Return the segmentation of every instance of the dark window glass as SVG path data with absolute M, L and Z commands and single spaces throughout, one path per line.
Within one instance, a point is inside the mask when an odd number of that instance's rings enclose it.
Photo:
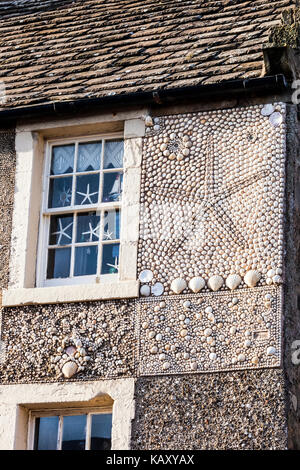
M 73 215 L 56 215 L 52 217 L 51 215 L 49 245 L 67 245 L 72 244 L 73 217 Z
M 97 268 L 97 262 L 98 246 L 91 245 L 93 246 L 75 247 L 75 261 L 74 276 L 78 276 L 91 275 L 96 274 Z
M 113 274 L 118 273 L 118 269 L 119 249 L 119 244 L 105 244 L 103 246 L 102 259 L 102 263 L 101 274 Z
M 47 277 L 48 279 L 59 278 L 65 278 L 69 277 L 70 273 L 70 268 L 71 248 L 59 248 L 57 249 L 49 249 L 48 254 Z
M 104 225 L 103 240 L 115 240 L 120 238 L 120 213 L 119 209 L 115 209 L 117 210 L 109 211 L 105 211 L 104 214 Z
M 112 414 L 98 414 L 92 416 L 91 439 L 90 450 L 111 450 L 111 440 L 112 418 Z
M 103 191 L 102 202 L 108 202 L 117 201 L 121 200 L 122 190 L 123 178 L 123 174 L 118 172 L 114 172 L 110 173 L 104 173 L 103 177 Z
M 49 193 L 48 208 L 54 208 L 67 207 L 71 205 L 72 193 L 72 177 L 62 177 L 58 178 L 50 179 L 50 186 Z
M 79 415 L 77 416 L 67 416 L 63 417 L 63 427 L 62 446 L 62 450 L 85 450 L 86 428 L 86 423 L 87 419 L 86 415 Z
M 57 450 L 58 433 L 59 417 L 57 416 L 53 416 L 51 417 L 41 417 L 36 419 L 35 436 L 35 441 L 34 450 Z
M 76 196 L 75 205 L 85 205 L 94 204 L 98 202 L 99 185 L 99 174 L 88 174 L 90 175 L 77 176 L 76 187 Z
M 99 241 L 100 233 L 100 216 L 95 212 L 87 212 L 83 213 L 78 213 L 77 218 L 77 228 L 76 241 L 77 243 L 88 242 L 94 242 Z

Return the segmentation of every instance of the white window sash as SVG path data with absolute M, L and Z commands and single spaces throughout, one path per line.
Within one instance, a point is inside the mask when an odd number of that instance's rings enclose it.
M 124 139 L 123 133 L 111 133 L 111 134 L 92 136 L 84 136 L 76 138 L 48 140 L 45 144 L 45 158 L 43 174 L 43 184 L 42 205 L 40 214 L 39 235 L 36 271 L 36 287 L 43 287 L 65 285 L 71 285 L 101 282 L 119 282 L 119 269 L 117 274 L 101 274 L 102 262 L 102 246 L 109 243 L 120 244 L 119 259 L 120 266 L 120 259 L 122 232 L 122 217 L 120 224 L 120 239 L 116 240 L 102 240 L 103 228 L 103 212 L 118 209 L 122 212 L 122 204 L 123 194 L 121 201 L 101 202 L 104 174 L 121 172 L 124 174 L 125 168 L 108 169 L 104 169 L 104 158 L 105 142 L 116 139 Z M 101 213 L 99 239 L 96 243 L 89 243 L 89 245 L 95 244 L 98 248 L 97 269 L 97 274 L 90 276 L 74 276 L 75 246 L 84 246 L 84 243 L 78 244 L 75 243 L 76 223 L 73 224 L 71 258 L 70 265 L 70 272 L 73 274 L 67 278 L 63 278 L 47 279 L 48 244 L 50 225 L 50 215 L 73 214 L 83 212 L 92 212 L 94 211 Z M 66 145 L 71 143 L 75 145 L 75 152 L 73 173 L 56 176 L 55 178 L 65 177 L 69 175 L 73 177 L 72 188 L 72 199 L 71 203 L 74 203 L 76 193 L 75 191 L 76 175 L 93 174 L 99 174 L 99 184 L 98 203 L 84 206 L 73 205 L 63 208 L 48 208 L 48 199 L 51 177 L 51 165 L 52 147 L 55 145 Z M 87 172 L 77 172 L 78 144 L 92 141 L 102 141 L 101 165 L 98 171 Z

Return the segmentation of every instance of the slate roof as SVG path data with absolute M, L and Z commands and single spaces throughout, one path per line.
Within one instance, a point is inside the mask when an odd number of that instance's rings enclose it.
M 210 84 L 241 78 L 260 78 L 263 63 L 262 48 L 268 41 L 270 28 L 280 23 L 282 10 L 295 6 L 295 0 L 256 0 L 252 1 L 236 0 L 74 0 L 17 0 L 0 2 L 0 109 L 13 108 L 88 98 L 92 98 L 168 88 Z

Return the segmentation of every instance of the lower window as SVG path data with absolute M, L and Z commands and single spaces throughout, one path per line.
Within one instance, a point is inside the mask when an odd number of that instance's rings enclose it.
M 108 410 L 100 411 L 68 411 L 64 410 L 55 412 L 36 412 L 32 413 L 34 428 L 34 435 L 33 450 L 111 450 L 112 413 Z

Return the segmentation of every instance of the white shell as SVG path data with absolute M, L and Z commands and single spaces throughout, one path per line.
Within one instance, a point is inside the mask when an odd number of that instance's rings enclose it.
M 143 296 L 148 297 L 150 294 L 150 286 L 146 285 L 142 285 L 144 286 L 141 286 L 140 290 L 140 294 Z
M 268 347 L 267 350 L 267 355 L 274 355 L 276 354 L 276 350 L 275 348 L 271 346 L 272 347 Z
M 201 277 L 195 277 L 191 279 L 188 285 L 190 289 L 191 290 L 195 293 L 197 293 L 202 289 L 204 288 L 205 284 L 205 280 Z
M 272 279 L 275 284 L 279 284 L 283 281 L 282 280 L 281 276 L 277 275 L 275 275 Z
M 246 358 L 244 354 L 239 354 L 237 359 L 238 359 L 239 362 L 244 362 Z
M 189 308 L 191 304 L 191 302 L 189 301 L 185 301 L 184 303 L 183 301 L 183 306 L 185 310 Z
M 62 371 L 63 375 L 67 378 L 71 378 L 74 374 L 75 375 L 78 369 L 77 364 L 72 361 L 68 361 L 70 362 L 65 363 L 62 369 Z
M 164 287 L 162 283 L 157 282 L 157 283 L 153 284 L 155 285 L 151 287 L 151 292 L 154 296 L 158 296 L 162 295 L 164 291 Z
M 278 112 L 275 112 L 270 115 L 269 120 L 271 124 L 273 127 L 277 127 L 283 122 L 283 118 L 282 114 Z
M 217 356 L 216 353 L 210 353 L 209 357 L 211 361 L 212 360 L 216 360 Z
M 151 127 L 149 126 L 153 126 L 153 121 L 151 117 L 151 115 L 150 117 L 149 115 L 145 117 L 145 125 Z
M 250 287 L 255 287 L 259 281 L 261 277 L 261 275 L 259 272 L 252 270 L 251 270 L 247 272 L 244 278 L 244 280 L 247 286 Z
M 222 277 L 218 275 L 213 275 L 208 281 L 208 286 L 211 290 L 215 291 L 219 290 L 222 286 L 224 282 L 223 278 Z
M 229 275 L 226 280 L 226 285 L 230 290 L 234 290 L 235 289 L 239 286 L 242 281 L 241 277 L 240 276 L 236 274 L 231 274 L 233 275 Z
M 176 279 L 172 281 L 171 285 L 171 289 L 174 293 L 179 294 L 185 289 L 186 289 L 187 285 L 186 281 L 184 279 L 180 278 L 176 278 Z
M 267 104 L 262 108 L 261 113 L 261 115 L 266 116 L 270 116 L 274 111 L 274 106 L 271 104 Z
M 145 283 L 147 282 L 151 282 L 153 278 L 153 272 L 150 270 L 146 270 L 148 269 L 141 271 L 140 276 L 139 274 L 139 279 L 140 281 Z
M 165 371 L 166 370 L 170 368 L 170 363 L 169 362 L 165 362 L 162 367 Z

